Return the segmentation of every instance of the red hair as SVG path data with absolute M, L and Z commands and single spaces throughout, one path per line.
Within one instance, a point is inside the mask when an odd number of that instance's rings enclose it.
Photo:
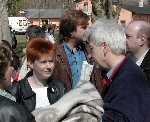
M 27 46 L 26 52 L 27 58 L 28 61 L 29 59 L 32 63 L 36 60 L 38 60 L 43 56 L 49 56 L 53 58 L 54 58 L 55 54 L 55 49 L 53 43 L 44 39 L 45 38 L 35 38 L 31 40 L 30 41 Z

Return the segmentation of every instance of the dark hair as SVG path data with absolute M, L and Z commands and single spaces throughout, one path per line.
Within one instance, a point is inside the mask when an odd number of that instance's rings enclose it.
M 60 21 L 59 32 L 59 36 L 60 40 L 65 39 L 69 37 L 71 37 L 71 34 L 70 33 L 74 31 L 76 31 L 78 25 L 87 26 L 89 21 L 89 18 L 87 14 L 83 13 L 83 11 L 79 10 L 68 10 L 64 12 L 61 17 Z
M 48 29 L 47 25 L 42 25 L 42 30 L 44 30 L 44 32 Z
M 12 55 L 10 50 L 6 44 L 2 43 L 0 45 L 0 79 L 5 79 L 5 73 L 6 69 L 9 64 L 10 62 L 11 64 L 12 59 Z
M 53 30 L 53 26 L 49 24 L 47 25 L 48 29 L 48 33 L 50 30 Z
M 53 43 L 42 38 L 37 38 L 33 39 L 28 43 L 26 51 L 27 59 L 28 60 L 29 60 L 33 63 L 37 58 L 37 60 L 39 59 L 43 56 L 49 56 L 54 57 L 55 55 L 55 49 Z
M 28 36 L 30 40 L 34 38 L 44 38 L 44 33 L 45 33 L 43 29 L 39 26 L 35 25 L 32 25 L 28 26 L 28 27 L 26 31 L 26 36 Z
M 45 32 L 48 28 L 48 32 L 51 30 L 53 30 L 53 26 L 49 24 L 45 25 L 43 25 L 42 28 Z

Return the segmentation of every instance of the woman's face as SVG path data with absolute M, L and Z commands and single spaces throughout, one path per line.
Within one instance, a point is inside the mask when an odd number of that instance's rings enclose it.
M 14 67 L 10 65 L 8 65 L 5 70 L 5 78 L 0 84 L 0 88 L 4 90 L 5 90 L 11 87 L 12 84 L 11 79 L 12 73 L 14 69 Z
M 51 75 L 53 71 L 54 67 L 54 58 L 50 56 L 44 56 L 42 57 L 38 60 L 35 60 L 34 63 L 33 63 L 29 61 L 28 62 L 29 67 L 33 70 L 33 74 L 37 75 L 35 76 L 41 79 L 48 79 Z

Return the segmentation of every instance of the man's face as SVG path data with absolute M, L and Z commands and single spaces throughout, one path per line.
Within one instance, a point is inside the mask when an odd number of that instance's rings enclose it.
M 101 46 L 97 46 L 94 44 L 93 44 L 92 40 L 89 44 L 91 49 L 91 54 L 94 59 L 95 59 L 96 65 L 100 65 L 98 66 L 100 67 L 97 66 L 97 68 L 104 69 L 105 64 L 103 63 L 105 63 L 105 59 L 103 49 L 104 49 L 102 45 Z
M 72 38 L 76 39 L 77 40 L 83 40 L 86 36 L 85 35 L 87 27 L 88 26 L 84 26 L 80 25 L 82 26 L 77 26 L 76 32 L 75 30 L 72 34 Z
M 140 44 L 140 38 L 137 38 L 137 32 L 139 28 L 137 26 L 133 26 L 132 24 L 130 25 L 129 25 L 125 28 L 126 40 L 126 44 L 127 52 L 132 53 L 130 54 L 134 54 L 139 50 Z

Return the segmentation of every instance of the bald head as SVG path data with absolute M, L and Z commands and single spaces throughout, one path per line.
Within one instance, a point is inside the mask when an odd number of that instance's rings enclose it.
M 127 52 L 131 53 L 131 54 L 133 57 L 135 61 L 139 59 L 141 56 L 142 55 L 150 48 L 150 24 L 144 21 L 134 21 L 130 23 L 126 26 L 125 30 L 126 38 L 126 40 Z
M 126 28 L 126 30 L 129 29 L 134 30 L 136 32 L 137 36 L 137 38 L 138 38 L 143 35 L 145 35 L 149 42 L 150 40 L 149 36 L 150 38 L 150 24 L 145 21 L 134 21 L 130 23 L 129 23 Z

